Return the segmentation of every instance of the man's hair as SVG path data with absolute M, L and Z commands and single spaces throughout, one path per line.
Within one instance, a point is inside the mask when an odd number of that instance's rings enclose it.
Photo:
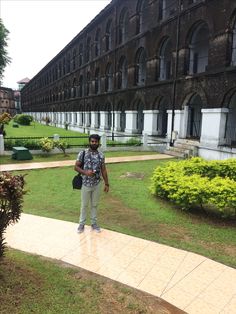
M 94 139 L 98 141 L 99 143 L 100 139 L 100 136 L 97 134 L 91 134 L 89 137 L 89 141 L 91 141 L 91 139 Z

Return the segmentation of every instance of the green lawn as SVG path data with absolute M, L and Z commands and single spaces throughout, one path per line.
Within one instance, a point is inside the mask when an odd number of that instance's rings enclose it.
M 47 137 L 52 136 L 55 134 L 57 134 L 61 136 L 81 136 L 86 135 L 75 131 L 67 130 L 66 130 L 62 128 L 58 128 L 53 126 L 48 126 L 41 124 L 37 122 L 32 122 L 30 126 L 27 126 L 19 125 L 19 128 L 16 128 L 12 127 L 13 122 L 8 123 L 10 124 L 5 126 L 6 136 L 7 137 Z
M 155 241 L 201 254 L 228 265 L 236 267 L 236 231 L 235 233 L 236 222 L 232 221 L 222 220 L 218 218 L 209 216 L 198 211 L 192 212 L 185 212 L 173 205 L 169 203 L 151 196 L 148 190 L 150 183 L 150 178 L 156 166 L 163 164 L 168 161 L 142 161 L 117 164 L 107 164 L 110 180 L 110 192 L 107 194 L 102 193 L 99 216 L 99 222 L 102 227 L 143 238 Z M 75 222 L 78 222 L 80 202 L 80 192 L 72 190 L 71 184 L 71 180 L 74 174 L 73 167 L 66 168 L 36 170 L 28 171 L 22 173 L 27 173 L 26 179 L 27 183 L 26 188 L 29 191 L 25 197 L 24 208 L 24 212 L 49 217 Z M 126 177 L 127 172 L 132 173 L 134 177 Z

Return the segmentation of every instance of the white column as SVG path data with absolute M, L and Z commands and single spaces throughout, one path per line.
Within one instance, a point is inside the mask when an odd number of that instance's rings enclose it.
M 86 112 L 85 115 L 85 123 L 86 127 L 90 127 L 90 123 L 89 118 L 90 112 Z
M 139 112 L 135 111 L 126 111 L 126 124 L 125 133 L 132 134 L 138 133 L 137 132 L 137 113 Z
M 92 111 L 91 114 L 91 128 L 96 128 L 96 122 L 95 117 L 96 119 L 96 112 Z
M 3 155 L 4 153 L 4 138 L 2 134 L 0 136 L 0 155 Z
M 105 111 L 101 111 L 100 114 L 100 128 L 101 130 L 105 130 L 106 128 L 106 112 Z
M 119 131 L 121 130 L 120 126 L 120 122 L 121 112 L 119 111 L 114 111 L 114 116 L 115 114 L 114 119 L 114 131 Z
M 172 124 L 172 110 L 167 110 L 168 117 L 167 124 L 167 138 L 169 139 L 171 138 Z
M 153 135 L 157 135 L 157 122 L 158 110 L 145 110 L 143 111 L 144 115 L 144 125 L 143 134 Z
M 200 143 L 206 146 L 212 146 L 216 147 L 220 144 L 224 144 L 224 140 L 226 121 L 227 114 L 229 110 L 228 108 L 216 108 L 212 109 L 203 109 L 201 110 L 202 114 L 202 125 Z

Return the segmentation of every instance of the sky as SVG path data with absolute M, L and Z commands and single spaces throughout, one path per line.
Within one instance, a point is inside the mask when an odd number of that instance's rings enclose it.
M 0 0 L 0 16 L 5 26 L 9 32 L 7 49 L 11 62 L 5 69 L 2 81 L 2 86 L 17 89 L 18 85 L 17 82 L 27 77 L 31 79 L 77 35 L 111 0 Z

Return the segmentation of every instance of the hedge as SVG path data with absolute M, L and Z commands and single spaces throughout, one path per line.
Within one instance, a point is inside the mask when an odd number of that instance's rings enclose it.
M 223 216 L 236 216 L 236 159 L 230 159 L 222 161 L 206 161 L 197 157 L 191 159 L 178 162 L 170 162 L 163 167 L 158 167 L 155 169 L 151 179 L 152 181 L 150 188 L 151 193 L 156 196 L 168 199 L 178 205 L 183 209 L 188 210 L 194 207 L 200 206 L 205 209 L 212 208 Z

